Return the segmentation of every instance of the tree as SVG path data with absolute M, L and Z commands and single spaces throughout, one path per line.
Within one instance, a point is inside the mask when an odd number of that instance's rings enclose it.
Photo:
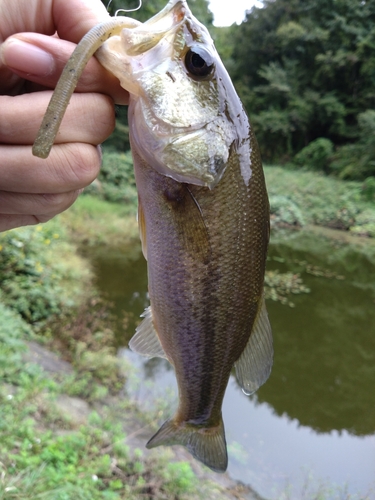
M 312 141 L 321 137 L 329 139 L 337 146 L 356 140 L 359 136 L 358 118 L 360 114 L 375 107 L 375 1 L 366 0 L 264 0 L 264 9 L 254 8 L 247 16 L 246 21 L 233 31 L 235 66 L 233 70 L 233 78 L 253 122 L 264 157 L 269 160 L 289 159 Z

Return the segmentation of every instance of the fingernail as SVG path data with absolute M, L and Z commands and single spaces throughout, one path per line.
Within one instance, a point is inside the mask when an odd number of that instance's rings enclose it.
M 36 46 L 28 43 L 15 37 L 12 37 L 4 42 L 1 48 L 1 58 L 4 64 L 11 69 L 36 76 L 46 76 L 53 72 L 55 63 L 52 55 L 48 53 Z

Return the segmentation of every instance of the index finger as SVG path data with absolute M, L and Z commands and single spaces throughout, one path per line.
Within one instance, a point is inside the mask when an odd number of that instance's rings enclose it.
M 23 2 L 0 2 L 0 43 L 13 34 L 26 31 L 52 35 L 56 32 L 60 38 L 77 43 L 94 25 L 107 19 L 109 15 L 104 6 L 100 0 L 34 0 L 27 3 L 27 9 Z
M 76 46 L 74 43 L 49 36 L 32 33 L 20 33 L 7 39 L 0 49 L 1 57 L 9 68 L 16 74 L 45 88 L 55 88 L 57 82 L 66 63 Z M 128 92 L 121 87 L 117 78 L 103 67 L 95 58 L 91 58 L 84 71 L 78 83 L 76 92 L 97 92 L 110 95 L 117 104 L 128 104 Z

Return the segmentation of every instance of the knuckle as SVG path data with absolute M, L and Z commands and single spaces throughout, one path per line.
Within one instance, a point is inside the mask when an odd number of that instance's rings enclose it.
M 93 106 L 92 123 L 93 136 L 95 136 L 94 144 L 98 144 L 104 141 L 113 131 L 115 127 L 115 112 L 113 100 L 110 97 L 103 94 L 95 94 L 95 101 Z
M 38 202 L 37 207 L 34 208 L 34 217 L 36 217 L 39 222 L 45 222 L 56 215 L 60 213 L 68 208 L 73 204 L 76 199 L 78 195 L 78 191 L 74 191 L 66 193 L 58 194 L 44 194 L 38 195 Z
M 82 143 L 71 143 L 60 146 L 57 161 L 61 167 L 55 171 L 59 177 L 58 182 L 65 188 L 64 191 L 71 191 L 83 188 L 89 185 L 98 175 L 100 167 L 100 154 L 96 146 Z

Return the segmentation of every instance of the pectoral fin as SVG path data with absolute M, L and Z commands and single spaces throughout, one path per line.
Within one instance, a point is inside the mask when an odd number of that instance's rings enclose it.
M 142 315 L 145 318 L 137 328 L 135 334 L 129 342 L 129 346 L 131 350 L 141 355 L 152 358 L 153 357 L 158 357 L 167 358 L 159 339 L 153 323 L 151 306 L 146 309 Z
M 165 198 L 168 202 L 174 222 L 176 231 L 180 240 L 183 244 L 185 251 L 195 259 L 203 262 L 207 262 L 211 255 L 211 248 L 209 235 L 202 211 L 198 201 L 191 190 L 187 185 L 175 183 L 176 188 L 165 192 Z
M 269 378 L 273 361 L 273 352 L 272 333 L 265 304 L 264 297 L 261 302 L 257 316 L 248 342 L 242 354 L 235 364 L 236 373 L 237 379 L 240 384 L 243 391 L 247 396 L 253 393 Z

